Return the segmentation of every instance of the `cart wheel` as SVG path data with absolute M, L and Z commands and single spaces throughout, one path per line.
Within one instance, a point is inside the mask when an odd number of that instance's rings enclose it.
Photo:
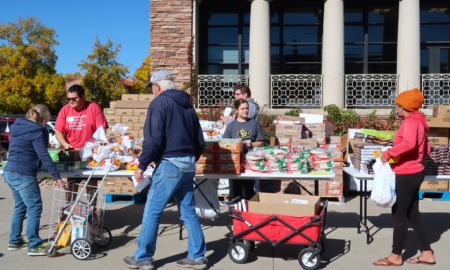
M 313 248 L 306 248 L 302 250 L 301 250 L 298 257 L 298 260 L 301 267 L 306 270 L 314 270 L 318 268 L 320 264 L 321 261 L 320 254 L 316 254 L 316 250 Z
M 103 228 L 99 228 L 95 235 L 93 240 L 96 245 L 100 247 L 104 247 L 110 244 L 112 237 L 111 231 L 107 228 L 105 227 L 101 227 Z
M 230 244 L 230 246 L 228 252 L 229 256 L 232 261 L 236 263 L 241 264 L 246 262 L 249 256 L 249 247 L 245 244 L 242 242 L 238 242 L 238 241 L 233 244 Z
M 52 249 L 52 245 L 48 245 L 45 249 L 45 252 L 48 257 L 56 257 L 57 255 L 57 247 L 55 244 Z
M 243 242 L 248 248 L 249 252 L 253 252 L 255 249 L 255 241 L 247 240 L 243 240 Z
M 91 245 L 87 240 L 83 238 L 79 238 L 74 241 L 71 246 L 71 250 L 73 255 L 76 259 L 83 260 L 87 259 L 92 253 L 92 249 Z

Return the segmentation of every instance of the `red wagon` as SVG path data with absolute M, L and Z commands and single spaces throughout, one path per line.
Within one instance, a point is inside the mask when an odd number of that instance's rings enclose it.
M 298 260 L 303 269 L 312 270 L 318 268 L 321 260 L 320 255 L 324 250 L 323 240 L 325 239 L 324 228 L 326 217 L 328 201 L 324 201 L 319 215 L 297 217 L 293 216 L 273 214 L 265 214 L 246 212 L 230 208 L 230 216 L 232 220 L 233 228 L 230 240 L 229 255 L 232 261 L 236 263 L 245 263 L 255 246 L 255 241 L 270 243 L 274 247 L 285 243 L 302 245 L 307 246 L 298 254 Z

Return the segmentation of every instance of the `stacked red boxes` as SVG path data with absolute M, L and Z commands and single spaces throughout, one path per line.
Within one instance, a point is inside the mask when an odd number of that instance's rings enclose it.
M 241 158 L 243 146 L 242 145 L 242 141 L 239 139 L 222 139 L 218 141 L 206 141 L 205 150 L 199 159 L 196 164 L 196 174 L 216 173 L 217 174 L 240 174 L 241 170 Z
M 215 173 L 215 154 L 218 148 L 218 142 L 216 141 L 206 141 L 205 144 L 205 149 L 199 159 L 196 163 L 196 174 L 200 174 Z
M 243 145 L 242 140 L 238 139 L 223 139 L 219 141 L 219 147 L 216 156 L 217 163 L 216 169 L 216 173 L 221 174 L 241 174 L 241 158 L 243 149 Z

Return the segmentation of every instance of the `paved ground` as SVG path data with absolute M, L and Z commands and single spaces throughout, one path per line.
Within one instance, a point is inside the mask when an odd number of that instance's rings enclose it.
M 8 188 L 0 178 L 0 259 L 1 269 L 63 269 L 67 270 L 92 269 L 128 269 L 121 259 L 128 255 L 132 255 L 136 248 L 136 239 L 139 233 L 142 214 L 144 205 L 116 204 L 107 204 L 106 225 L 113 232 L 113 239 L 110 245 L 102 249 L 95 249 L 93 258 L 83 261 L 77 260 L 69 252 L 68 248 L 58 250 L 60 256 L 53 258 L 45 257 L 28 257 L 25 250 L 11 252 L 7 250 L 10 217 L 13 205 L 13 201 Z M 386 255 L 390 252 L 392 232 L 391 217 L 387 209 L 380 208 L 369 202 L 369 219 L 373 225 L 371 232 L 374 236 L 374 241 L 368 245 L 364 234 L 358 234 L 356 226 L 358 221 L 359 199 L 353 196 L 346 196 L 346 205 L 339 205 L 336 201 L 329 206 L 326 230 L 325 251 L 322 257 L 322 262 L 319 269 L 377 269 L 371 262 Z M 210 263 L 210 269 L 301 269 L 297 259 L 301 247 L 296 245 L 282 245 L 275 248 L 263 243 L 257 244 L 254 254 L 246 264 L 235 264 L 228 256 L 228 243 L 227 238 L 229 231 L 225 225 L 228 221 L 225 207 L 221 218 L 214 221 L 202 220 L 208 249 L 207 256 Z M 450 202 L 422 200 L 421 207 L 432 242 L 438 263 L 431 269 L 450 269 L 450 260 L 448 254 L 450 242 Z M 168 207 L 162 218 L 155 260 L 155 264 L 158 269 L 177 269 L 175 262 L 186 256 L 186 239 L 179 241 L 178 216 L 175 207 Z M 52 197 L 52 189 L 42 188 L 42 195 L 44 199 L 44 212 L 41 222 L 41 236 L 47 239 Z M 408 234 L 404 258 L 408 258 L 417 254 L 417 245 L 412 232 Z M 427 266 L 414 266 L 405 264 L 402 269 L 423 269 Z M 187 237 L 185 230 L 182 237 Z

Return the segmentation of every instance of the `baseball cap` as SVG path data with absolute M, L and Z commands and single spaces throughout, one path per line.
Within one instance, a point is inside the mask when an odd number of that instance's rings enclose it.
M 172 77 L 171 73 L 165 70 L 160 70 L 155 72 L 154 72 L 149 81 L 145 87 L 146 88 L 159 81 L 164 80 L 169 80 L 173 81 L 173 77 Z

